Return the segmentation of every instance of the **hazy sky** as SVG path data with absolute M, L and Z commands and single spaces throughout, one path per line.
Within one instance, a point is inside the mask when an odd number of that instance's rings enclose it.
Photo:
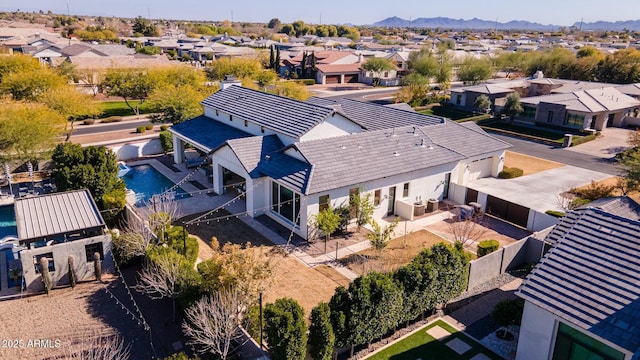
M 397 16 L 406 19 L 414 19 L 420 17 L 444 17 L 468 19 L 475 18 L 494 21 L 525 20 L 544 24 L 571 25 L 583 18 L 585 22 L 602 21 L 634 20 L 640 18 L 640 0 L 634 0 L 486 0 L 482 1 L 472 0 L 435 1 L 431 0 L 404 0 L 400 1 L 378 0 L 328 0 L 294 1 L 242 0 L 43 0 L 0 0 L 0 11 L 12 11 L 19 9 L 23 11 L 50 10 L 56 13 L 67 13 L 67 3 L 71 14 L 78 14 L 131 17 L 139 16 L 170 19 L 217 20 L 232 19 L 235 21 L 266 22 L 275 16 L 284 22 L 302 20 L 308 23 L 355 24 L 370 24 L 388 17 Z

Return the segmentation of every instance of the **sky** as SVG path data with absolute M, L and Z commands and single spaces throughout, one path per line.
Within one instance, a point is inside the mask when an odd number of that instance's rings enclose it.
M 298 1 L 288 2 L 259 0 L 0 0 L 0 11 L 27 11 L 50 10 L 56 13 L 67 13 L 67 4 L 71 14 L 105 16 L 132 17 L 138 16 L 167 19 L 220 21 L 225 19 L 243 22 L 267 22 L 272 18 L 277 18 L 286 24 L 300 19 L 306 23 L 319 24 L 352 24 L 359 25 L 370 24 L 394 16 L 407 19 L 438 17 L 448 17 L 456 19 L 466 19 L 477 18 L 485 20 L 504 22 L 512 20 L 524 20 L 546 24 L 569 26 L 584 19 L 584 22 L 605 21 L 635 20 L 640 18 L 640 0 L 483 0 L 460 0 L 450 1 L 416 0 L 391 1 L 387 0 L 326 0 L 302 2 Z

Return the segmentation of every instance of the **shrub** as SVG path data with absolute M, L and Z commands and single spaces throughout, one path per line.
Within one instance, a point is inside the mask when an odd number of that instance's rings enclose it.
M 524 300 L 519 298 L 517 299 L 507 299 L 500 302 L 496 305 L 493 311 L 492 316 L 495 321 L 499 324 L 503 326 L 516 325 L 520 325 L 522 317 L 524 306 Z
M 496 240 L 490 239 L 492 240 L 488 240 L 480 241 L 478 244 L 477 249 L 477 253 L 478 257 L 481 257 L 491 253 L 499 249 L 499 242 Z
M 105 118 L 101 120 L 101 123 L 107 123 L 120 122 L 124 119 L 122 117 L 118 116 L 111 116 L 106 118 Z
M 145 124 L 145 129 L 148 130 L 153 130 L 154 125 L 152 124 L 147 124 L 146 126 Z
M 173 138 L 172 134 L 168 131 L 161 131 L 159 135 L 159 137 L 162 149 L 165 154 L 173 151 Z
M 316 83 L 317 82 L 313 79 L 301 79 L 296 81 L 297 82 L 304 85 L 315 85 Z
M 83 122 L 84 125 L 92 125 L 96 123 L 96 120 L 94 119 L 85 119 Z
M 161 125 L 160 128 L 161 131 L 167 131 L 169 127 L 168 125 Z
M 545 214 L 559 218 L 564 217 L 565 215 L 565 213 L 561 211 L 551 210 L 547 210 L 545 213 Z
M 505 166 L 502 171 L 498 174 L 498 178 L 505 179 L 517 178 L 523 175 L 523 170 L 518 168 L 509 168 Z
M 195 264 L 196 260 L 198 256 L 199 249 L 199 245 L 197 239 L 193 237 L 189 236 L 189 232 L 183 231 L 183 226 L 172 226 L 167 232 L 170 246 L 179 254 L 185 255 L 185 257 L 191 264 Z M 185 242 L 184 237 L 186 235 L 186 252 L 185 254 L 184 246 Z
M 146 132 L 146 127 L 144 126 L 140 126 L 136 128 L 136 132 L 138 133 L 142 133 Z
M 572 140 L 571 146 L 576 146 L 596 139 L 597 137 L 597 135 L 593 134 L 595 135 L 591 135 L 579 137 L 574 137 Z
M 264 313 L 264 319 L 265 325 L 264 330 L 269 346 L 269 351 L 274 359 L 290 360 L 305 359 L 307 340 L 307 329 L 304 316 L 304 311 L 297 301 L 289 298 L 279 298 L 275 302 L 266 305 Z
M 589 186 L 581 188 L 574 188 L 570 190 L 570 193 L 575 195 L 581 198 L 589 201 L 593 201 L 598 199 L 607 197 L 611 196 L 616 186 L 612 185 L 600 184 L 592 180 Z

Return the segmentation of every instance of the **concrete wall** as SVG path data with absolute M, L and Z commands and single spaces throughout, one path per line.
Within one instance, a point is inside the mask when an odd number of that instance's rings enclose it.
M 109 148 L 117 155 L 117 160 L 122 161 L 143 157 L 144 156 L 160 154 L 163 152 L 162 149 L 161 144 L 159 139 L 150 139 L 150 140 L 139 142 L 124 144 L 125 145 L 109 146 Z
M 91 244 L 102 242 L 104 258 L 102 262 L 102 273 L 112 272 L 114 267 L 111 246 L 111 235 L 102 235 L 100 236 L 47 246 L 29 250 L 24 250 L 20 252 L 23 270 L 23 275 L 26 285 L 26 291 L 32 293 L 37 293 L 43 291 L 44 287 L 41 275 L 36 272 L 34 261 L 35 256 L 52 252 L 55 271 L 50 272 L 54 288 L 55 287 L 69 284 L 69 271 L 68 256 L 73 254 L 75 262 L 76 274 L 79 281 L 83 281 L 95 279 L 94 274 L 94 261 L 87 261 L 85 246 Z
M 527 225 L 527 229 L 535 232 L 543 230 L 552 226 L 554 226 L 558 223 L 560 219 L 556 217 L 542 213 L 532 209 L 529 209 L 529 215 Z
M 557 325 L 555 319 L 552 314 L 534 305 L 527 301 L 525 304 L 516 355 L 516 360 L 522 360 L 537 359 L 542 360 L 551 358 L 551 352 L 557 329 Z
M 542 102 L 538 104 L 535 122 L 542 124 L 546 124 L 560 126 L 564 126 L 564 121 L 566 117 L 566 106 L 562 104 L 558 104 L 546 103 Z M 553 116 L 550 123 L 548 120 L 549 111 L 553 111 Z
M 497 251 L 470 262 L 469 271 L 469 281 L 467 289 L 472 289 L 481 284 L 496 277 L 501 274 L 501 270 L 503 254 L 503 249 L 498 249 Z

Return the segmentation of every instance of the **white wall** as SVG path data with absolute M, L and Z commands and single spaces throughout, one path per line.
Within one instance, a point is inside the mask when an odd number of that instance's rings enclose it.
M 114 146 L 107 146 L 116 153 L 117 160 L 124 161 L 132 159 L 150 155 L 154 155 L 163 153 L 160 141 L 159 139 L 151 139 L 146 141 L 130 143 L 122 145 Z
M 314 140 L 332 137 L 347 135 L 353 133 L 357 133 L 362 131 L 362 127 L 358 125 L 339 114 L 335 113 L 324 122 L 318 125 L 302 136 L 300 137 L 300 141 Z
M 555 337 L 557 327 L 555 318 L 552 314 L 526 301 L 525 303 L 516 356 L 516 360 L 525 360 L 536 359 L 540 360 L 549 359 Z

